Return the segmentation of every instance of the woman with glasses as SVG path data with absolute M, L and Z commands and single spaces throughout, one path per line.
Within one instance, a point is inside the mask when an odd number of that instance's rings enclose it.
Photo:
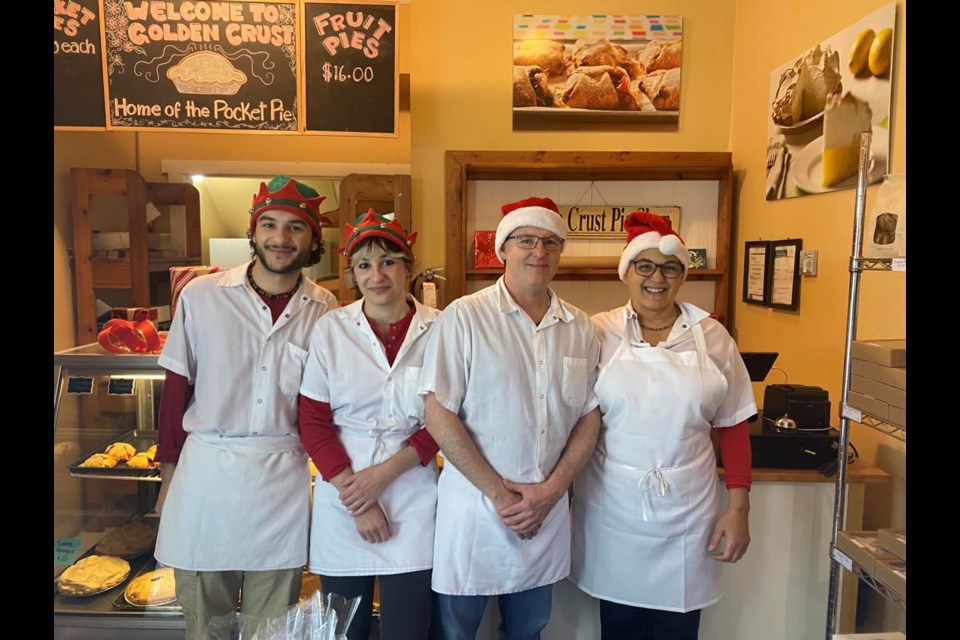
M 602 638 L 693 640 L 698 636 L 701 609 L 720 600 L 719 563 L 739 561 L 749 545 L 750 446 L 746 420 L 756 412 L 749 375 L 732 338 L 720 323 L 692 304 L 675 300 L 689 268 L 689 253 L 667 218 L 637 211 L 624 220 L 629 240 L 619 262 L 619 274 L 631 294 L 627 305 L 593 317 L 601 344 L 600 371 L 595 388 L 602 415 L 602 428 L 597 447 L 574 487 L 571 579 L 584 591 L 600 600 Z M 726 472 L 727 504 L 723 507 L 711 432 L 717 433 Z
M 427 336 L 439 312 L 419 303 L 408 293 L 414 258 L 412 249 L 417 233 L 408 234 L 400 223 L 369 211 L 347 227 L 344 253 L 349 259 L 348 273 L 362 294 L 361 300 L 328 313 L 314 328 L 300 390 L 300 437 L 324 482 L 315 482 L 308 570 L 319 575 L 323 592 L 361 598 L 359 609 L 346 635 L 349 640 L 369 638 L 375 578 L 380 577 L 380 638 L 398 640 L 427 639 L 431 615 L 431 577 L 437 492 L 436 443 L 423 427 L 423 403 L 417 392 Z

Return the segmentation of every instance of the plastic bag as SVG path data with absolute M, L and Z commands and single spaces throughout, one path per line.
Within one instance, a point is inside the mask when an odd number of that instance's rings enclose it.
M 889 258 L 906 256 L 906 173 L 887 174 L 877 193 L 872 211 L 868 218 L 864 236 L 862 253 L 865 258 Z
M 310 597 L 293 606 L 283 615 L 267 619 L 236 613 L 211 618 L 206 630 L 208 640 L 343 640 L 360 603 L 360 597 L 348 600 L 337 594 L 325 594 L 318 590 Z

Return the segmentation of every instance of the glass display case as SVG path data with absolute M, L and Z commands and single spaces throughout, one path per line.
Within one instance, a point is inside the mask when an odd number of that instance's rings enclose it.
M 156 568 L 152 543 L 118 553 L 129 566 L 129 573 L 117 584 L 80 588 L 81 596 L 59 580 L 65 569 L 92 555 L 109 555 L 104 537 L 122 527 L 156 527 L 158 520 L 153 510 L 159 490 L 160 472 L 158 467 L 134 468 L 121 458 L 114 466 L 87 466 L 92 455 L 105 453 L 115 443 L 126 443 L 117 450 L 140 453 L 156 443 L 156 428 L 164 373 L 157 363 L 158 355 L 114 355 L 95 344 L 55 353 L 54 428 L 54 638 L 95 638 L 99 640 L 138 638 L 161 640 L 183 637 L 185 626 L 177 601 L 160 605 L 142 606 L 132 605 L 126 588 L 136 577 Z

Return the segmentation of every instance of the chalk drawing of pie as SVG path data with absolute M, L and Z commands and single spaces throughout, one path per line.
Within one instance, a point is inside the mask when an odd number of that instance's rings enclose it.
M 178 92 L 185 94 L 199 94 L 234 95 L 247 80 L 247 76 L 241 71 L 233 67 L 229 61 L 221 55 L 210 51 L 199 51 L 186 56 L 166 72 L 166 76 L 173 81 Z

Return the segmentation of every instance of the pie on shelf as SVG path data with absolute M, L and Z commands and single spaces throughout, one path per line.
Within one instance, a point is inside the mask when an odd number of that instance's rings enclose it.
M 131 458 L 136 454 L 136 449 L 132 444 L 121 442 L 111 443 L 105 450 L 104 453 L 113 457 L 122 462 L 128 461 Z
M 174 569 L 169 566 L 152 571 L 146 572 L 135 578 L 130 582 L 124 591 L 124 597 L 127 602 L 136 606 L 154 606 L 171 603 L 176 599 Z
M 82 596 L 91 595 L 105 591 L 118 585 L 126 579 L 130 571 L 130 565 L 126 560 L 113 556 L 91 555 L 81 559 L 63 571 L 58 580 L 58 589 L 62 594 L 70 596 Z
M 118 460 L 113 456 L 103 453 L 94 453 L 80 464 L 79 467 L 96 468 L 109 468 L 116 467 Z

